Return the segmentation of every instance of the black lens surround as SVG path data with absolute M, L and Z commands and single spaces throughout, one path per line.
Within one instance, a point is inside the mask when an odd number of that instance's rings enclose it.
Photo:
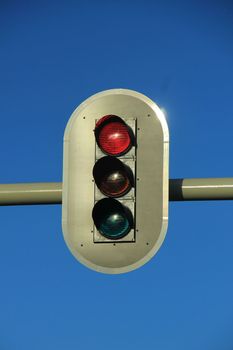
M 132 171 L 128 166 L 118 159 L 114 157 L 110 156 L 105 156 L 98 160 L 95 164 L 93 171 L 93 175 L 96 184 L 100 191 L 106 196 L 115 198 L 123 196 L 129 192 L 134 185 L 134 177 Z
M 136 139 L 135 130 L 137 130 L 137 124 L 136 119 L 129 116 L 127 118 L 121 118 L 113 114 L 106 114 L 96 121 L 94 133 L 96 141 L 95 154 L 95 162 L 93 167 L 94 195 L 94 206 L 92 212 L 92 216 L 95 228 L 93 232 L 94 243 L 111 243 L 115 241 L 127 242 L 128 243 L 135 242 L 135 232 L 134 228 L 135 224 L 135 190 L 133 189 L 136 185 L 135 179 L 136 165 Z

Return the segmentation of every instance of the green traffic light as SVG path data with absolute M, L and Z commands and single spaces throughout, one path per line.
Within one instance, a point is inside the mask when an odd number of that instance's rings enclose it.
M 132 214 L 130 210 L 117 201 L 109 198 L 105 198 L 97 202 L 93 210 L 93 219 L 98 230 L 104 237 L 115 240 L 119 239 L 123 237 L 128 234 L 132 227 Z

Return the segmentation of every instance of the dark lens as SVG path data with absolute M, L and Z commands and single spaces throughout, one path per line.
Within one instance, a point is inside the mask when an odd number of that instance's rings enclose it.
M 124 195 L 132 188 L 133 184 L 133 177 L 132 170 L 125 164 L 118 159 L 114 157 L 107 156 L 98 160 L 95 165 L 93 169 L 93 175 L 96 183 L 101 192 L 106 195 L 110 197 L 119 197 Z

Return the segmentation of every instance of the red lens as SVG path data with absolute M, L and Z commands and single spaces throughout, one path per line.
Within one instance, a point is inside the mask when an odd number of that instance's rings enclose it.
M 101 128 L 98 139 L 100 148 L 106 153 L 110 155 L 114 155 L 115 156 L 127 152 L 131 145 L 131 141 L 127 125 L 123 123 L 117 121 L 113 121 L 106 124 Z

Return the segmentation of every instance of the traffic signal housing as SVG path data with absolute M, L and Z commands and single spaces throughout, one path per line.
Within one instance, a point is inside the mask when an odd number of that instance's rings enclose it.
M 166 120 L 162 111 L 154 102 L 145 96 L 135 91 L 123 89 L 114 89 L 98 93 L 85 101 L 74 111 L 66 127 L 64 138 L 64 153 L 62 211 L 62 222 L 64 238 L 73 255 L 83 264 L 97 271 L 111 274 L 127 272 L 139 267 L 149 260 L 158 250 L 166 234 L 168 219 L 168 166 L 169 134 Z

